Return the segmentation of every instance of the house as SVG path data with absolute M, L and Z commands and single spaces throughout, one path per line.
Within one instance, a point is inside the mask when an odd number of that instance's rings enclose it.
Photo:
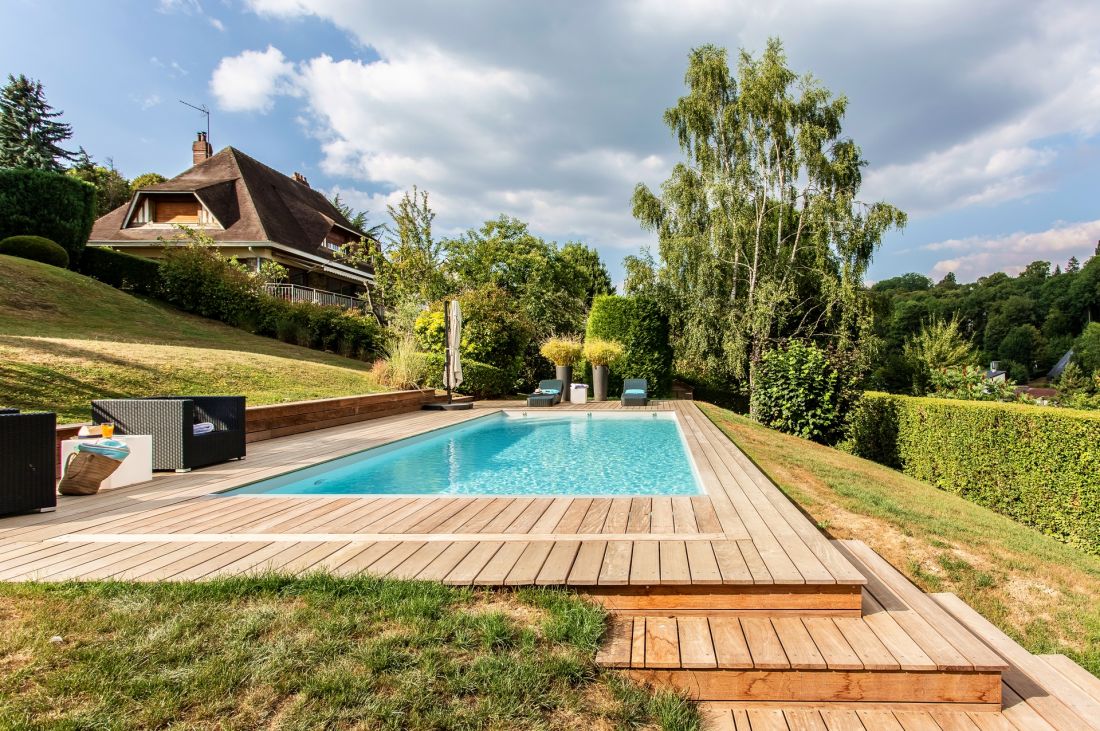
M 370 266 L 354 266 L 337 260 L 336 253 L 344 245 L 368 235 L 356 229 L 324 195 L 310 187 L 306 178 L 296 172 L 290 178 L 230 146 L 215 154 L 204 132 L 192 144 L 193 166 L 168 181 L 136 190 L 129 202 L 96 220 L 87 245 L 110 247 L 139 256 L 157 258 L 163 255 L 165 243 L 177 234 L 176 224 L 196 228 L 210 236 L 225 255 L 234 256 L 247 266 L 258 268 L 265 261 L 275 261 L 288 269 L 289 278 L 286 284 L 268 285 L 271 292 L 283 298 L 359 307 L 358 295 L 374 283 Z
M 1071 349 L 1065 353 L 1051 369 L 1048 374 L 1048 378 L 1053 381 L 1058 380 L 1070 362 L 1073 356 L 1073 350 Z
M 985 379 L 989 381 L 1004 383 L 1007 381 L 1007 371 L 1000 369 L 998 360 L 990 363 L 990 367 L 984 374 Z

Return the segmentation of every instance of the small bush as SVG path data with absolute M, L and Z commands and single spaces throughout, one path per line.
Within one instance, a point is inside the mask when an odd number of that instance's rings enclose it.
M 656 303 L 645 297 L 628 297 L 613 295 L 600 295 L 593 300 L 586 331 L 586 339 L 596 338 L 617 341 L 623 345 L 625 354 L 611 366 L 609 373 L 609 393 L 621 392 L 623 378 L 646 378 L 651 392 L 658 396 L 667 395 L 671 389 L 672 351 L 669 342 L 668 320 Z
M 756 367 L 751 402 L 752 415 L 762 424 L 801 437 L 827 443 L 832 442 L 841 435 L 843 427 L 843 415 L 851 398 L 843 371 L 827 352 L 810 343 L 792 341 L 786 347 L 767 352 Z
M 571 366 L 576 364 L 582 356 L 583 347 L 579 339 L 574 337 L 552 337 L 543 342 L 539 349 L 540 354 L 556 366 Z
M 456 389 L 459 393 L 471 395 L 481 398 L 492 398 L 513 393 L 514 377 L 500 368 L 475 361 L 462 359 L 463 383 Z M 444 355 L 436 353 L 426 353 L 424 357 L 424 364 L 427 372 L 423 386 L 443 389 Z
M 421 387 L 430 380 L 428 354 L 418 351 L 415 338 L 406 337 L 397 341 L 390 349 L 386 359 L 377 362 L 383 365 L 377 368 L 376 375 L 381 376 L 381 381 L 390 387 L 405 389 Z
M 39 262 L 61 268 L 67 268 L 69 263 L 69 256 L 65 249 L 51 240 L 37 236 L 22 235 L 24 236 L 12 236 L 0 241 L 0 254 L 12 256 Z
M 901 468 L 905 473 L 992 509 L 1093 554 L 1100 553 L 1100 415 L 1093 412 L 1009 403 L 910 397 L 867 392 L 851 416 L 847 447 L 852 453 Z
M 583 352 L 585 360 L 593 366 L 610 365 L 618 361 L 623 355 L 625 351 L 620 342 L 598 338 L 591 338 L 584 343 Z
M 46 171 L 20 168 L 0 169 L 0 239 L 24 235 L 40 236 L 57 243 L 67 252 L 71 263 L 77 263 L 88 239 L 96 214 L 96 188 L 90 184 L 65 175 Z
M 161 290 L 160 279 L 160 265 L 158 261 L 144 258 L 101 247 L 91 247 L 85 249 L 82 255 L 79 268 L 80 272 L 99 281 L 124 291 L 149 296 L 158 296 Z

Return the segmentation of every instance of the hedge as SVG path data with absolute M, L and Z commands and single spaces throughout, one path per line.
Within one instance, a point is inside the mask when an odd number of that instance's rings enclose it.
M 654 302 L 646 298 L 611 295 L 604 295 L 595 297 L 590 311 L 585 337 L 619 341 L 625 348 L 624 355 L 609 370 L 609 394 L 620 394 L 624 378 L 646 378 L 651 395 L 664 396 L 671 391 L 672 352 L 669 342 L 668 319 Z
M 847 448 L 855 454 L 902 469 L 905 473 L 992 509 L 1093 554 L 1100 554 L 1100 413 L 1000 402 L 961 401 L 867 393 L 851 415 Z
M 0 241 L 0 254 L 7 255 L 39 262 L 60 268 L 67 268 L 69 263 L 69 256 L 66 250 L 56 243 L 43 237 L 26 235 L 27 236 L 12 236 Z
M 157 261 L 100 247 L 85 248 L 79 266 L 80 273 L 116 288 L 133 293 L 149 296 L 156 296 L 160 294 L 160 266 Z
M 96 214 L 96 188 L 90 184 L 65 175 L 39 170 L 16 168 L 2 168 L 0 172 L 0 239 L 21 235 L 41 236 L 57 243 L 68 252 L 71 264 L 77 263 L 88 239 Z
M 492 398 L 512 394 L 513 377 L 502 369 L 486 364 L 464 359 L 461 364 L 464 382 L 456 389 L 457 393 L 472 395 L 481 398 Z M 425 353 L 424 357 L 429 373 L 428 381 L 423 385 L 434 388 L 443 388 L 444 356 L 437 353 Z

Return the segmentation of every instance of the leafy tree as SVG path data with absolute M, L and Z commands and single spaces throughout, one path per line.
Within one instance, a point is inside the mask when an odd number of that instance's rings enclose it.
M 75 163 L 65 174 L 91 184 L 96 188 L 96 217 L 101 216 L 128 202 L 132 193 L 131 183 L 115 169 L 112 159 L 108 158 L 106 166 L 97 165 L 87 152 L 81 148 Z
M 144 188 L 168 181 L 163 175 L 153 172 L 149 172 L 137 176 L 131 182 L 131 195 L 138 190 Z
M 931 380 L 931 374 L 938 369 L 963 367 L 971 363 L 972 355 L 971 346 L 961 334 L 959 321 L 956 316 L 948 320 L 938 319 L 927 321 L 923 324 L 919 333 L 906 339 L 904 347 L 904 356 L 914 376 L 916 391 L 923 393 Z
M 772 341 L 826 335 L 846 347 L 867 322 L 862 279 L 885 231 L 905 224 L 905 214 L 887 203 L 863 204 L 857 199 L 864 162 L 858 145 L 841 134 L 847 99 L 832 95 L 810 76 L 800 78 L 788 68 L 781 43 L 773 38 L 760 58 L 741 52 L 735 76 L 722 49 L 708 44 L 691 51 L 685 82 L 689 92 L 663 115 L 687 159 L 675 166 L 658 194 L 639 183 L 633 195 L 633 213 L 643 227 L 658 233 L 660 262 L 658 276 L 668 292 L 667 306 L 677 336 L 677 357 L 684 367 L 700 376 L 746 381 L 753 392 L 756 369 Z
M 578 242 L 570 242 L 561 247 L 558 253 L 558 257 L 565 268 L 572 270 L 573 274 L 581 282 L 584 301 L 589 304 L 598 295 L 613 294 L 615 290 L 607 269 L 596 250 Z
M 1067 364 L 1057 382 L 1059 396 L 1064 397 L 1069 397 L 1081 392 L 1089 390 L 1091 383 L 1078 363 L 1072 361 Z
M 63 162 L 75 160 L 77 156 L 61 147 L 62 143 L 72 137 L 71 125 L 58 121 L 62 113 L 54 110 L 46 101 L 42 84 L 21 74 L 18 78 L 8 75 L 8 82 L 0 91 L 0 167 L 18 167 L 60 172 L 63 168 Z
M 1023 365 L 1029 377 L 1037 366 L 1038 361 L 1045 357 L 1045 342 L 1039 330 L 1030 324 L 1015 326 L 1003 340 L 998 351 L 1001 360 L 1014 362 Z M 1020 378 L 1015 380 L 1023 381 L 1027 378 Z
M 1073 359 L 1085 373 L 1092 373 L 1100 369 L 1100 323 L 1090 322 L 1075 342 L 1073 347 L 1074 353 Z
M 916 273 L 908 273 L 876 282 L 870 289 L 877 292 L 912 292 L 925 291 L 932 288 L 932 280 L 927 276 Z
M 1067 273 L 1077 273 L 1080 269 L 1080 265 L 1078 260 L 1075 256 L 1071 256 L 1067 263 L 1066 270 Z
M 418 308 L 444 296 L 450 288 L 442 268 L 443 244 L 433 238 L 432 226 L 436 213 L 430 208 L 428 191 L 419 191 L 415 185 L 411 192 L 406 192 L 396 206 L 387 206 L 393 225 L 387 229 L 389 234 L 385 242 L 386 252 L 390 266 L 389 275 L 394 293 L 393 298 L 395 302 L 411 302 Z
M 959 286 L 954 272 L 948 272 L 936 285 L 936 289 L 949 290 L 957 289 Z
M 365 210 L 358 210 L 354 208 L 341 199 L 338 192 L 329 200 L 337 210 L 347 219 L 353 228 L 366 234 L 368 238 L 377 239 L 385 229 L 385 224 L 376 224 L 372 226 L 369 225 L 369 211 Z

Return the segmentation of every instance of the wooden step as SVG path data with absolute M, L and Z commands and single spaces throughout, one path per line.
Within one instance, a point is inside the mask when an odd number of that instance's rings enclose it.
M 825 731 L 927 731 L 954 730 L 977 731 L 1071 731 L 1071 729 L 1053 729 L 1025 705 L 992 711 L 984 707 L 969 707 L 963 704 L 914 704 L 842 703 L 704 702 L 699 707 L 706 731 L 786 731 L 790 730 Z
M 633 615 L 699 615 L 777 613 L 815 614 L 837 616 L 860 616 L 863 604 L 861 584 L 782 585 L 772 584 L 743 585 L 723 584 L 718 585 L 582 586 L 571 587 L 601 603 L 609 612 Z
M 845 617 L 751 616 L 612 617 L 607 641 L 596 658 L 603 667 L 624 669 L 638 681 L 676 688 L 700 700 L 767 700 L 1000 703 L 1000 661 L 990 665 L 935 653 L 935 643 L 922 646 L 906 634 L 887 614 L 879 621 Z
M 937 603 L 963 624 L 1006 661 L 1009 667 L 1003 672 L 1006 704 L 1025 704 L 1053 729 L 1100 729 L 1100 681 L 1063 656 L 1034 656 L 953 594 L 942 593 L 931 595 Z

